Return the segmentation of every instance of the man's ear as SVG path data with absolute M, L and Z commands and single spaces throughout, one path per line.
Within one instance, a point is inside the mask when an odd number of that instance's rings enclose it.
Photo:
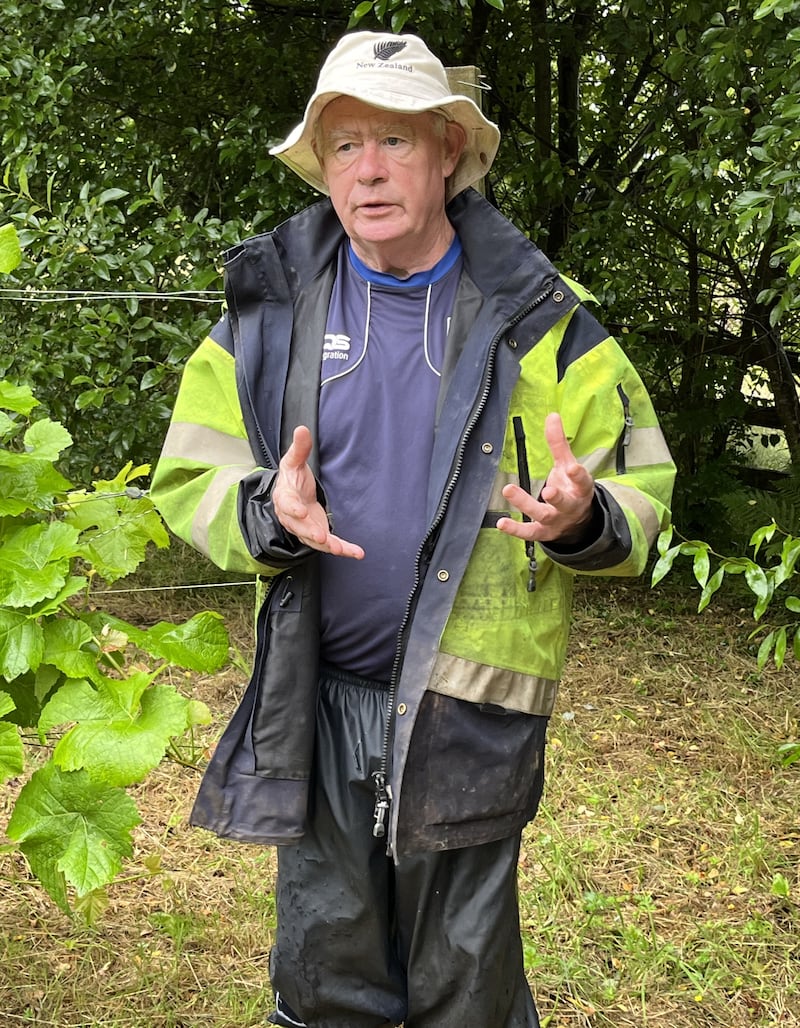
M 447 122 L 445 126 L 444 143 L 444 165 L 445 177 L 449 177 L 456 167 L 466 144 L 466 133 L 463 127 L 457 122 Z

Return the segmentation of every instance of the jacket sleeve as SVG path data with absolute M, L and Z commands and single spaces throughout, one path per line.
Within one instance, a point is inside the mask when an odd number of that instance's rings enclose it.
M 167 435 L 152 479 L 151 497 L 172 532 L 205 555 L 223 570 L 272 575 L 306 557 L 310 551 L 284 532 L 272 513 L 270 494 L 276 471 L 258 466 L 247 436 L 237 391 L 234 357 L 212 337 L 207 337 L 187 361 Z
M 595 513 L 589 538 L 583 547 L 543 546 L 544 550 L 552 560 L 576 572 L 623 576 L 640 574 L 646 566 L 648 553 L 660 530 L 669 523 L 675 468 L 646 387 L 625 353 L 582 305 L 572 312 L 555 354 L 557 373 L 554 409 L 559 410 L 574 454 L 589 470 L 595 481 Z

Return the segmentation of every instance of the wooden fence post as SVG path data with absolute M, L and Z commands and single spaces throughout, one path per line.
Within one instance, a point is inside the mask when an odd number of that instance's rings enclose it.
M 474 101 L 482 111 L 482 98 L 483 90 L 480 84 L 480 69 L 476 66 L 458 66 L 445 68 L 450 89 L 452 93 L 466 96 Z M 473 187 L 485 195 L 484 181 L 482 177 L 478 182 L 473 183 Z

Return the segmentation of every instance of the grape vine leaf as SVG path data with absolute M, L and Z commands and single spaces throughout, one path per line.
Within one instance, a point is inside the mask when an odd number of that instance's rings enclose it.
M 20 612 L 0 608 L 0 678 L 10 681 L 30 670 L 36 670 L 41 662 L 44 650 L 44 637 L 42 628 L 35 620 Z
M 72 436 L 60 423 L 47 420 L 41 420 L 31 425 L 24 434 L 23 438 L 26 451 L 34 460 L 53 461 L 57 460 L 63 451 L 72 444 Z
M 69 681 L 60 687 L 44 707 L 39 722 L 39 731 L 45 733 L 58 725 L 76 722 L 57 743 L 53 752 L 53 759 L 65 772 L 90 767 L 94 777 L 110 785 L 125 786 L 141 781 L 161 760 L 171 739 L 182 734 L 188 727 L 192 710 L 190 701 L 180 695 L 172 686 L 150 684 L 157 673 L 134 672 L 124 679 L 102 678 L 96 689 L 86 680 Z
M 21 773 L 24 767 L 24 751 L 18 728 L 15 724 L 0 720 L 0 784 Z M 15 709 L 15 704 L 8 694 L 0 691 L 0 719 Z
M 33 871 L 56 903 L 64 910 L 69 910 L 66 886 L 71 885 L 80 896 L 108 884 L 121 869 L 123 859 L 132 855 L 131 832 L 142 821 L 133 800 L 123 790 L 97 781 L 85 771 L 65 771 L 52 762 L 35 772 L 22 789 L 6 829 L 8 837 L 18 843 Z
M 107 615 L 87 615 L 86 620 L 94 629 L 99 638 L 109 626 L 124 633 L 130 642 L 149 654 L 190 670 L 210 673 L 220 670 L 229 658 L 229 639 L 221 614 L 210 611 L 202 611 L 180 625 L 162 621 L 147 629 L 140 629 L 120 619 Z
M 75 554 L 78 534 L 74 528 L 58 521 L 44 524 L 29 525 L 10 532 L 4 539 L 0 554 L 0 603 L 15 607 L 30 606 L 43 599 L 52 597 L 63 587 L 70 573 L 70 563 Z
M 34 459 L 25 454 L 0 453 L 0 516 L 16 516 L 30 510 L 50 510 L 52 506 L 52 496 L 70 489 L 70 484 L 50 463 Z M 24 458 L 15 462 L 10 458 Z
M 80 532 L 84 554 L 103 579 L 111 583 L 135 570 L 144 559 L 148 543 L 153 542 L 161 549 L 169 546 L 169 537 L 163 524 L 151 501 L 145 495 L 131 496 L 128 492 L 139 493 L 136 489 L 131 490 L 128 483 L 144 472 L 146 468 L 133 468 L 130 461 L 114 479 L 95 481 L 95 492 L 76 491 L 68 494 L 69 508 L 64 519 Z
M 68 677 L 75 679 L 92 677 L 96 674 L 97 654 L 83 649 L 94 638 L 89 626 L 78 620 L 69 620 L 65 618 L 50 618 L 43 623 L 44 642 L 43 661 L 56 667 Z
M 0 407 L 27 416 L 40 403 L 34 396 L 29 386 L 15 384 L 3 378 L 0 382 Z

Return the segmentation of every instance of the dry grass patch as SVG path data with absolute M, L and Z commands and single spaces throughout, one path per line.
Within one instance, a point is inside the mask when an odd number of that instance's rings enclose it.
M 583 589 L 568 671 L 550 738 L 549 784 L 543 811 L 527 832 L 521 882 L 527 955 L 536 994 L 552 1025 L 633 1026 L 800 1026 L 800 941 L 798 937 L 800 773 L 779 763 L 777 745 L 798 735 L 797 677 L 792 668 L 758 674 L 745 644 L 748 616 L 731 607 L 709 611 L 700 618 L 675 595 L 652 593 L 638 586 L 594 588 Z
M 800 765 L 781 767 L 776 746 L 799 735 L 797 668 L 759 673 L 745 642 L 749 614 L 720 606 L 697 618 L 692 601 L 672 592 L 591 582 L 580 585 L 569 667 L 550 734 L 548 787 L 542 813 L 526 832 L 520 874 L 523 937 L 529 973 L 545 1024 L 553 1028 L 705 1028 L 798 1028 L 800 1022 L 800 944 L 798 940 Z M 165 762 L 135 796 L 146 821 L 136 832 L 136 857 L 110 891 L 110 906 L 92 928 L 65 918 L 47 901 L 17 857 L 3 857 L 0 866 L 0 1008 L 8 1026 L 29 1024 L 62 1028 L 241 1028 L 263 1024 L 270 1004 L 267 961 L 274 925 L 274 852 L 225 842 L 186 826 L 204 756 L 238 699 L 251 653 L 252 593 L 245 588 L 169 594 L 169 608 L 155 592 L 120 599 L 119 614 L 142 623 L 187 617 L 207 605 L 227 613 L 239 666 L 217 676 L 194 677 L 186 686 L 212 707 L 216 719 L 187 755 L 198 767 Z

